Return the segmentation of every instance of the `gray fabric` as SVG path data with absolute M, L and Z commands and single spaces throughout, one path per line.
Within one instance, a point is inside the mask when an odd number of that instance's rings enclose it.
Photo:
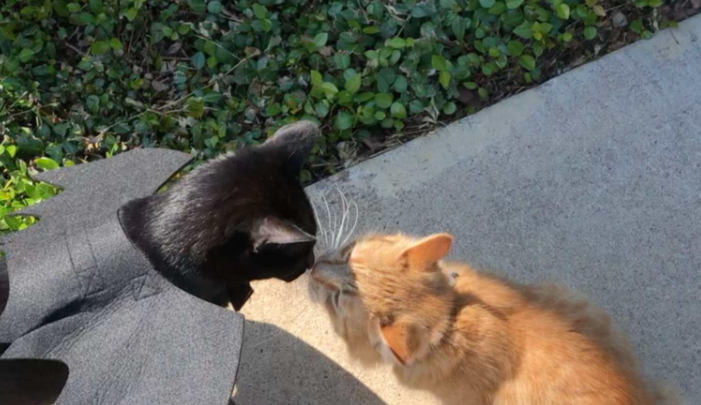
M 128 240 L 119 222 L 118 209 L 126 201 L 151 194 L 177 170 L 191 160 L 189 155 L 163 150 L 135 150 L 107 160 L 42 174 L 36 177 L 64 188 L 61 194 L 26 211 L 42 218 L 38 224 L 9 238 L 5 244 L 10 282 L 10 296 L 5 312 L 0 315 L 0 344 L 10 344 L 1 358 L 42 358 L 63 360 L 70 368 L 69 380 L 56 404 L 85 404 L 227 404 L 233 387 L 240 357 L 243 328 L 243 316 L 201 300 L 175 287 L 154 270 L 144 256 Z
M 24 241 L 37 236 L 41 238 L 47 234 L 62 232 L 71 227 L 95 226 L 104 220 L 107 213 L 112 213 L 128 201 L 152 194 L 178 170 L 187 164 L 193 158 L 189 155 L 179 152 L 162 149 L 136 149 L 111 158 L 54 171 L 45 172 L 35 176 L 36 179 L 61 187 L 64 191 L 51 199 L 16 213 L 40 217 L 41 221 L 26 232 L 20 232 L 10 235 L 11 240 L 17 237 Z

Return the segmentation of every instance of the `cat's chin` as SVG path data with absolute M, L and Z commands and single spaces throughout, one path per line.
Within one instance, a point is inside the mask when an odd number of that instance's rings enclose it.
M 353 348 L 349 343 L 347 346 L 349 355 L 353 360 L 359 363 L 366 368 L 373 368 L 385 363 L 382 358 L 381 355 L 371 348 L 359 348 L 357 347 Z

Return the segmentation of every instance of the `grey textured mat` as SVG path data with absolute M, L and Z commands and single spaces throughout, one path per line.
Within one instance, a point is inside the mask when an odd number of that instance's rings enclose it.
M 175 287 L 156 272 L 123 233 L 118 216 L 118 208 L 127 201 L 153 193 L 175 172 L 190 161 L 190 155 L 164 150 L 151 149 L 131 151 L 107 160 L 41 174 L 37 178 L 62 187 L 64 191 L 56 197 L 23 212 L 41 217 L 38 224 L 7 239 L 3 248 L 7 253 L 10 294 L 5 312 L 0 315 L 0 345 L 9 345 L 2 358 L 35 358 L 63 360 L 70 368 L 69 380 L 56 404 L 227 404 L 236 376 L 243 332 L 243 317 L 194 297 Z

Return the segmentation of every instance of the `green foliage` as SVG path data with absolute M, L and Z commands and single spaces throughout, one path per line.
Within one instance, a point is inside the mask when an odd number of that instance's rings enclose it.
M 135 147 L 166 147 L 194 154 L 198 163 L 227 151 L 263 141 L 280 126 L 304 118 L 324 123 L 325 136 L 318 144 L 302 177 L 306 181 L 338 169 L 369 135 L 391 134 L 471 113 L 504 94 L 554 75 L 557 65 L 543 61 L 577 48 L 588 54 L 606 39 L 601 30 L 611 26 L 605 9 L 628 6 L 627 0 L 428 0 L 376 1 L 240 0 L 233 2 L 211 0 L 5 0 L 0 7 L 0 131 L 4 136 L 0 158 L 3 181 L 1 230 L 22 227 L 5 215 L 56 192 L 27 179 L 30 170 L 46 170 L 113 155 Z M 661 0 L 639 0 L 634 3 L 639 17 L 629 28 L 638 36 L 650 36 L 652 9 L 662 5 Z
M 12 231 L 22 230 L 36 222 L 36 218 L 28 216 L 13 216 L 7 215 L 15 211 L 20 210 L 52 197 L 58 193 L 57 189 L 48 184 L 34 181 L 30 179 L 29 174 L 34 171 L 28 167 L 25 161 L 17 157 L 19 149 L 16 145 L 8 143 L 8 136 L 0 145 L 0 161 L 4 169 L 4 183 L 0 191 L 0 236 Z M 58 167 L 58 163 L 49 157 L 42 157 L 36 160 L 38 166 L 50 171 Z

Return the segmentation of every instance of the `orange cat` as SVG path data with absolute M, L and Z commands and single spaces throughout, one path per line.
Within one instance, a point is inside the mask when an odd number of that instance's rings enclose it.
M 646 383 L 641 377 L 625 340 L 615 334 L 608 316 L 562 288 L 549 286 L 535 287 L 517 285 L 494 276 L 475 271 L 466 265 L 441 261 L 449 251 L 454 238 L 444 233 L 418 239 L 399 234 L 366 236 L 343 248 L 320 257 L 311 272 L 310 291 L 313 299 L 325 305 L 336 331 L 346 342 L 351 355 L 368 364 L 383 360 L 392 364 L 399 380 L 408 386 L 431 391 L 447 404 L 476 405 L 647 405 L 676 404 L 678 400 Z

